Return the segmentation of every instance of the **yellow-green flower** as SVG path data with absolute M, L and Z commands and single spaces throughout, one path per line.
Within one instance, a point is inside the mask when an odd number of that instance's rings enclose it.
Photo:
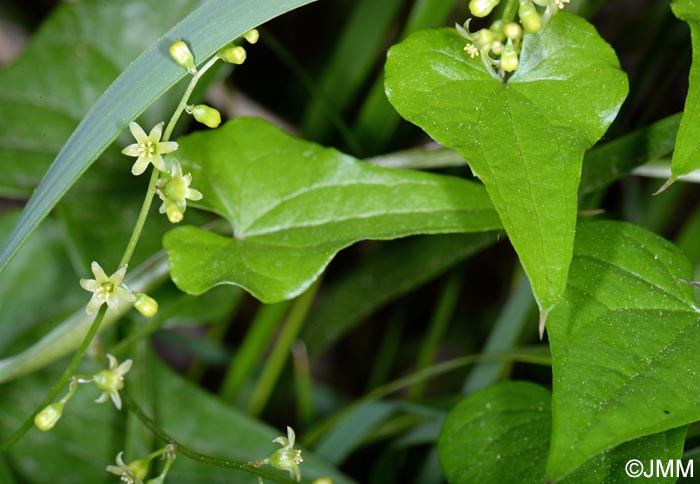
M 92 314 L 96 312 L 105 301 L 110 309 L 118 309 L 121 301 L 134 302 L 136 297 L 122 284 L 127 268 L 126 264 L 112 275 L 108 277 L 98 263 L 93 261 L 91 265 L 91 269 L 96 279 L 80 279 L 80 284 L 82 288 L 93 293 L 92 297 L 88 303 L 86 310 L 88 314 Z
M 179 147 L 176 142 L 169 141 L 161 142 L 161 139 L 164 122 L 157 124 L 147 136 L 145 132 L 136 122 L 130 122 L 129 128 L 137 143 L 128 146 L 121 151 L 127 156 L 138 157 L 132 168 L 132 174 L 139 175 L 145 171 L 150 162 L 160 171 L 166 171 L 165 164 L 162 155 L 175 151 Z
M 107 357 L 109 361 L 109 368 L 96 373 L 93 377 L 93 381 L 103 392 L 98 399 L 94 400 L 98 403 L 102 403 L 111 398 L 116 408 L 121 410 L 121 400 L 119 392 L 124 386 L 124 376 L 130 369 L 132 365 L 132 360 L 128 359 L 119 365 L 117 359 L 108 353 Z
M 163 202 L 160 208 L 160 213 L 166 213 L 170 222 L 177 223 L 182 220 L 186 209 L 186 200 L 190 200 L 197 201 L 202 199 L 202 193 L 189 187 L 193 178 L 190 173 L 183 176 L 181 164 L 173 158 L 170 173 L 170 178 L 162 178 L 157 181 L 156 192 Z
M 297 481 L 301 481 L 301 471 L 299 466 L 303 461 L 301 454 L 301 450 L 296 450 L 293 448 L 295 443 L 295 432 L 289 425 L 287 428 L 287 437 L 281 436 L 272 441 L 283 446 L 262 462 L 268 464 L 278 469 L 288 471 L 291 478 Z
M 148 473 L 148 471 L 150 460 L 144 459 L 137 459 L 127 464 L 124 463 L 122 458 L 123 452 L 121 452 L 117 455 L 116 460 L 117 466 L 107 466 L 106 470 L 111 473 L 120 477 L 123 482 L 127 484 L 143 484 L 143 480 Z

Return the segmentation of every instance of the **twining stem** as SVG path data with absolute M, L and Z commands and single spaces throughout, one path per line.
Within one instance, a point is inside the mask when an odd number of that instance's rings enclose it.
M 150 417 L 148 417 L 140 407 L 130 396 L 125 390 L 121 392 L 122 399 L 127 408 L 143 422 L 145 426 L 149 428 L 153 434 L 165 443 L 173 445 L 177 454 L 185 456 L 193 460 L 206 464 L 235 469 L 253 474 L 272 481 L 284 484 L 296 484 L 296 481 L 284 477 L 277 474 L 258 467 L 252 463 L 228 459 L 222 459 L 202 454 L 185 446 L 176 440 L 159 427 Z
M 68 382 L 76 369 L 93 338 L 98 332 L 107 309 L 107 305 L 102 305 L 80 346 L 74 355 L 68 367 L 64 372 L 59 380 L 48 393 L 42 403 L 37 406 L 29 417 L 15 433 L 0 446 L 0 451 L 4 451 L 12 447 L 32 427 L 34 418 L 40 411 L 54 400 L 61 390 Z M 160 172 L 154 167 L 149 183 L 145 197 L 138 217 L 128 243 L 118 267 L 120 268 L 129 263 L 142 233 L 155 192 L 156 185 Z M 168 141 L 179 118 L 187 106 L 188 101 L 197 83 L 205 72 L 217 62 L 219 58 L 214 55 L 192 78 L 167 126 L 161 141 Z
M 32 427 L 34 418 L 39 412 L 53 401 L 70 379 L 81 360 L 90 343 L 96 334 L 107 310 L 107 305 L 102 305 L 97 313 L 93 322 L 72 359 L 69 365 L 63 373 L 60 378 L 47 394 L 43 401 L 39 404 L 16 432 L 0 446 L 0 451 L 5 451 L 12 447 L 17 441 L 25 435 L 28 430 Z
M 124 253 L 118 267 L 121 267 L 129 263 L 142 232 L 155 193 L 156 183 L 161 173 L 154 167 L 144 200 L 139 215 Z M 165 142 L 169 140 L 176 124 L 189 102 L 189 98 L 198 82 L 207 70 L 213 66 L 219 58 L 215 55 L 192 77 L 162 136 L 161 141 Z

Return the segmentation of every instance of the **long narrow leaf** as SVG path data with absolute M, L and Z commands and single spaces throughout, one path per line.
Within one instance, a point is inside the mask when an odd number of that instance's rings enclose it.
M 54 161 L 27 205 L 18 223 L 0 250 L 0 272 L 4 268 L 24 242 L 77 179 L 120 133 L 131 119 L 135 118 L 187 73 L 172 61 L 167 54 L 169 45 L 176 39 L 186 39 L 198 62 L 205 60 L 228 42 L 249 30 L 287 11 L 316 0 L 209 0 L 163 36 L 144 52 L 120 75 L 95 104 L 68 140 Z

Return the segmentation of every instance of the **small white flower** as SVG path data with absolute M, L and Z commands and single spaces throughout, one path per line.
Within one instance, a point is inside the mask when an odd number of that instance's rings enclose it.
M 160 171 L 166 171 L 165 164 L 162 155 L 175 151 L 178 147 L 178 143 L 169 141 L 163 142 L 160 141 L 164 124 L 164 122 L 157 124 L 147 136 L 145 132 L 136 122 L 130 122 L 129 128 L 137 143 L 128 146 L 121 151 L 127 156 L 138 157 L 132 168 L 132 175 L 141 175 L 145 170 L 150 162 Z
M 116 408 L 121 410 L 121 400 L 119 392 L 124 386 L 124 376 L 130 369 L 132 365 L 132 360 L 128 359 L 119 365 L 117 359 L 108 353 L 107 357 L 109 361 L 109 368 L 96 373 L 93 377 L 93 381 L 103 392 L 98 399 L 94 400 L 98 403 L 102 403 L 111 398 Z
M 88 303 L 86 310 L 88 314 L 92 314 L 96 312 L 105 301 L 110 309 L 118 309 L 120 301 L 134 302 L 136 298 L 122 283 L 124 277 L 127 269 L 126 265 L 122 266 L 117 272 L 108 277 L 98 263 L 93 261 L 91 265 L 91 269 L 96 279 L 80 279 L 80 284 L 82 288 L 93 293 L 92 297 Z

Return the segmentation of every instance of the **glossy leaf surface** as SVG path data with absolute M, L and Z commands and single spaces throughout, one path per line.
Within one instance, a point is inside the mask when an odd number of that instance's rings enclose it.
M 700 384 L 699 364 L 700 316 L 693 297 L 693 288 L 680 279 L 692 279 L 693 267 L 683 253 L 669 242 L 637 226 L 615 222 L 590 222 L 580 224 L 566 293 L 562 302 L 550 316 L 549 329 L 553 366 L 553 431 L 547 474 L 551 480 L 563 477 L 600 452 L 635 438 L 682 426 L 700 419 L 700 410 L 697 405 L 697 389 Z
M 417 32 L 390 50 L 386 67 L 386 90 L 390 101 L 403 117 L 421 127 L 438 142 L 459 152 L 484 183 L 528 275 L 541 311 L 545 313 L 556 304 L 564 290 L 571 256 L 576 222 L 577 194 L 584 152 L 600 138 L 615 117 L 627 92 L 627 80 L 612 49 L 585 20 L 563 12 L 554 17 L 542 31 L 525 37 L 518 70 L 504 83 L 488 74 L 478 58 L 471 59 L 463 50 L 465 41 L 453 28 Z
M 545 482 L 544 476 L 551 429 L 551 396 L 548 390 L 529 382 L 509 381 L 482 390 L 465 399 L 450 411 L 441 431 L 438 448 L 442 468 L 450 484 L 467 484 L 475 482 L 486 484 L 499 484 L 505 482 L 517 482 L 523 484 L 540 484 Z M 686 430 L 682 428 L 632 441 L 598 455 L 573 474 L 557 482 L 564 484 L 609 484 L 627 482 L 629 478 L 625 475 L 625 463 L 632 458 L 648 463 L 650 459 L 660 459 L 664 461 L 681 457 Z M 664 478 L 653 481 L 660 483 L 675 483 L 675 476 Z
M 303 292 L 319 275 L 339 250 L 361 239 L 391 239 L 422 233 L 478 232 L 498 228 L 499 222 L 485 191 L 480 185 L 457 178 L 410 171 L 386 169 L 360 162 L 335 150 L 291 137 L 264 121 L 250 118 L 234 120 L 215 131 L 194 134 L 181 140 L 178 156 L 193 177 L 192 185 L 205 195 L 198 206 L 215 212 L 229 220 L 233 228 L 233 236 L 223 236 L 188 226 L 172 230 L 164 239 L 173 280 L 185 292 L 199 294 L 218 284 L 239 284 L 265 303 L 269 303 L 291 298 Z

